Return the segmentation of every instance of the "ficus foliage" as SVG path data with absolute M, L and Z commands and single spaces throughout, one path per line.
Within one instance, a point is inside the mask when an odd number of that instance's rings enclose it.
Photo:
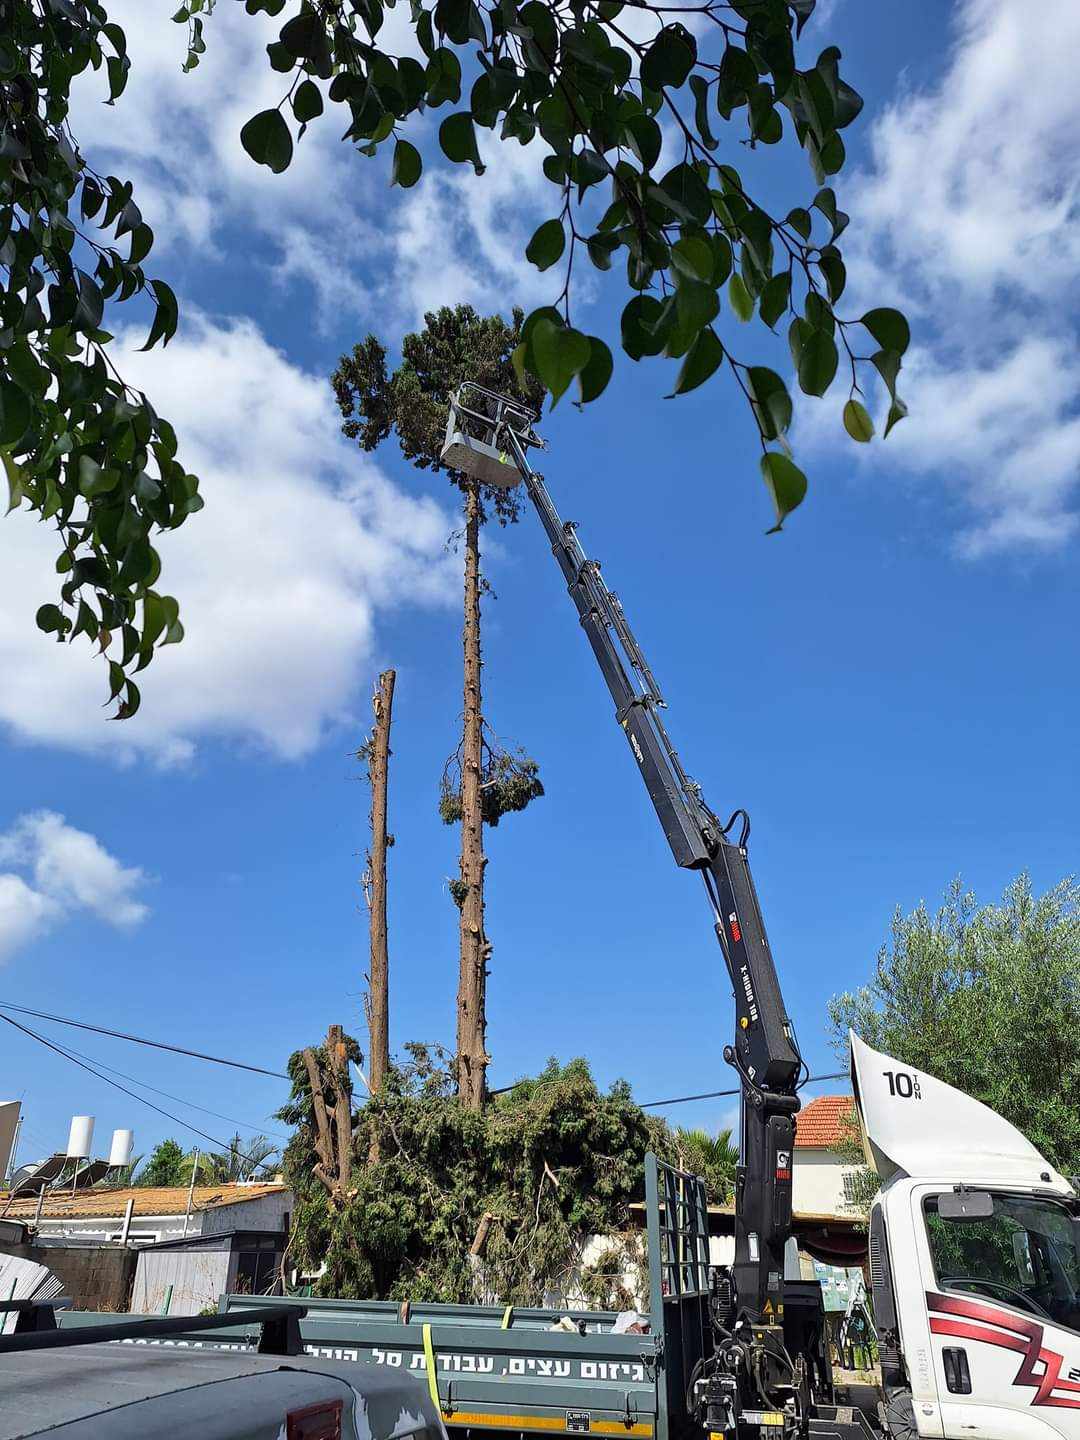
M 333 1296 L 470 1301 L 483 1292 L 505 1303 L 540 1303 L 546 1289 L 564 1289 L 580 1266 L 583 1242 L 591 1234 L 613 1234 L 628 1228 L 630 1203 L 643 1198 L 643 1158 L 648 1149 L 674 1160 L 673 1140 L 664 1122 L 640 1110 L 622 1081 L 603 1094 L 580 1058 L 562 1067 L 554 1059 L 537 1078 L 522 1081 L 475 1113 L 453 1096 L 454 1079 L 446 1057 L 436 1047 L 412 1045 L 405 1065 L 392 1066 L 384 1088 L 359 1111 L 354 1136 L 356 1160 L 351 1194 L 335 1209 L 312 1174 L 315 1158 L 308 1080 L 297 1056 L 289 1063 L 293 1097 L 278 1117 L 298 1127 L 285 1153 L 285 1177 L 297 1194 L 288 1264 L 313 1271 L 326 1262 L 316 1290 Z M 469 1254 L 485 1216 L 489 1219 L 481 1254 L 473 1260 Z M 369 1164 L 371 1131 L 378 1133 L 378 1160 Z
M 421 57 L 391 55 L 381 41 L 384 0 L 245 0 L 247 10 L 283 17 L 278 38 L 267 46 L 269 63 L 282 74 L 282 99 L 246 122 L 240 138 L 251 157 L 276 172 L 286 169 L 307 126 L 336 109 L 347 141 L 368 157 L 391 149 L 391 183 L 409 188 L 421 179 L 418 118 L 428 111 L 447 111 L 438 126 L 438 145 L 449 160 L 483 172 L 476 127 L 528 146 L 552 187 L 553 214 L 534 232 L 525 253 L 541 271 L 560 266 L 551 304 L 534 310 L 524 322 L 513 360 L 520 378 L 535 377 L 556 402 L 575 380 L 581 403 L 600 396 L 612 375 L 613 359 L 605 339 L 584 333 L 571 322 L 575 264 L 623 271 L 630 296 L 621 315 L 621 347 L 634 360 L 662 355 L 678 362 L 670 394 L 691 392 L 726 367 L 748 402 L 761 438 L 762 476 L 776 506 L 776 528 L 805 495 L 807 479 L 791 457 L 786 437 L 792 415 L 792 396 L 778 371 L 737 358 L 735 333 L 755 316 L 770 331 L 784 325 L 799 388 L 820 397 L 838 380 L 849 389 L 843 424 L 853 440 L 867 442 L 875 429 L 863 399 L 862 381 L 877 373 L 892 397 L 885 434 L 907 413 L 895 387 L 910 329 L 899 311 L 877 306 L 859 316 L 839 313 L 847 276 L 839 242 L 848 221 L 829 182 L 846 161 L 843 133 L 862 108 L 862 99 L 840 74 L 840 51 L 832 45 L 804 64 L 797 43 L 817 0 L 707 0 L 686 10 L 639 0 L 409 0 L 411 24 Z M 807 200 L 782 214 L 755 198 L 731 157 L 736 140 L 752 148 L 780 143 L 786 130 L 806 152 L 815 185 Z M 201 0 L 190 0 L 176 13 L 202 45 Z M 676 136 L 677 162 L 670 165 L 664 127 Z
M 37 610 L 37 625 L 61 642 L 83 634 L 96 643 L 107 664 L 110 698 L 118 702 L 117 719 L 135 714 L 141 699 L 133 675 L 149 663 L 157 648 L 183 636 L 177 601 L 159 590 L 160 560 L 151 541 L 154 533 L 174 529 L 202 506 L 197 480 L 177 460 L 177 436 L 144 395 L 125 384 L 109 357 L 110 333 L 104 328 L 106 304 L 142 296 L 153 308 L 145 349 L 169 341 L 177 326 L 177 304 L 171 288 L 143 269 L 154 238 L 138 207 L 129 181 L 96 172 L 84 157 L 67 121 L 74 79 L 90 68 L 102 72 L 109 105 L 122 94 L 129 70 L 124 33 L 96 0 L 0 0 L 0 456 L 13 509 L 23 504 L 56 530 L 59 603 L 49 599 Z
M 838 1049 L 845 1049 L 849 1026 L 869 1044 L 972 1095 L 1011 1121 L 1064 1174 L 1080 1173 L 1080 990 L 1080 884 L 1066 879 L 1040 896 L 1033 893 L 1029 876 L 1024 873 L 1009 886 L 999 904 L 981 905 L 957 880 L 949 888 L 935 916 L 922 905 L 906 916 L 897 910 L 889 944 L 881 949 L 871 981 L 859 990 L 838 995 L 830 1002 L 829 1015 Z

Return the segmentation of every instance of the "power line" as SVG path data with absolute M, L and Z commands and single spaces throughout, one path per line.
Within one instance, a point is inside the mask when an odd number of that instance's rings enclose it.
M 60 1016 L 0 1001 L 0 1010 L 10 1010 L 16 1013 L 28 1015 L 138 1044 L 204 1060 L 221 1065 L 287 1080 L 292 1078 L 286 1074 L 250 1064 L 212 1055 L 163 1042 L 153 1040 Z
M 0 1019 L 92 1074 L 96 1077 L 187 1130 L 211 1142 L 225 1152 L 233 1151 L 232 1143 L 213 1136 L 150 1101 L 99 1071 L 92 1065 L 80 1059 L 73 1053 L 58 1045 L 0 1011 Z M 248 1160 L 260 1168 L 264 1168 L 266 1162 L 258 1162 L 250 1155 L 237 1153 L 241 1159 Z
M 196 1110 L 268 1138 L 272 1137 L 288 1141 L 290 1137 L 279 1132 L 268 1131 L 262 1125 L 254 1125 L 217 1112 L 155 1087 L 109 1065 L 99 1059 L 67 1048 L 67 1053 L 94 1064 L 107 1071 L 129 1081 L 142 1089 L 149 1090 L 188 1108 Z
M 741 1086 L 736 1088 L 690 1095 L 652 1102 L 643 1102 L 641 1108 L 654 1108 L 685 1103 L 693 1101 L 739 1095 Z M 848 1078 L 848 1072 L 836 1072 L 834 1073 L 808 1077 L 804 1084 L 812 1084 L 828 1080 Z

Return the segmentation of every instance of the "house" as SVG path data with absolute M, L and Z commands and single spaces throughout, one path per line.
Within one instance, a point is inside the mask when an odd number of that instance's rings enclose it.
M 112 1187 L 65 1191 L 56 1188 L 13 1199 L 0 1192 L 0 1211 L 8 1220 L 27 1222 L 40 1244 L 63 1240 L 139 1246 L 236 1230 L 268 1232 L 287 1231 L 294 1202 L 293 1192 L 283 1183 L 241 1183 L 185 1187 Z
M 858 1135 L 853 1103 L 851 1095 L 826 1095 L 813 1098 L 797 1115 L 793 1170 L 793 1209 L 800 1214 L 827 1217 L 850 1217 L 854 1214 L 852 1202 L 858 1166 L 836 1152 L 837 1145 Z
M 76 1308 L 126 1310 L 134 1287 L 139 1307 L 160 1311 L 168 1301 L 169 1314 L 195 1313 L 230 1287 L 260 1294 L 273 1286 L 287 1241 L 294 1193 L 282 1183 L 242 1183 L 188 1187 L 104 1187 L 70 1191 L 55 1188 L 15 1198 L 0 1192 L 0 1211 L 8 1222 L 22 1222 L 26 1243 L 15 1251 L 54 1272 Z M 153 1253 L 158 1256 L 144 1268 L 140 1261 Z M 170 1253 L 179 1244 L 180 1254 Z

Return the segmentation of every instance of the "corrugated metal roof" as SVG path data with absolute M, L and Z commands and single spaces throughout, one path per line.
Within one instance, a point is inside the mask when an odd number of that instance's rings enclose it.
M 849 1095 L 828 1095 L 815 1097 L 796 1116 L 795 1148 L 827 1148 L 856 1133 L 856 1123 L 853 1098 Z
M 53 1192 L 47 1194 L 41 1212 L 42 1219 L 123 1218 L 129 1199 L 134 1198 L 133 1215 L 139 1217 L 185 1214 L 188 1204 L 188 1186 L 178 1187 L 125 1187 L 77 1192 L 73 1195 Z M 266 1196 L 287 1193 L 288 1186 L 278 1183 L 245 1185 L 229 1184 L 214 1186 L 195 1186 L 192 1195 L 192 1211 L 203 1211 L 239 1204 Z M 8 1194 L 0 1191 L 0 1212 L 13 1219 L 33 1219 L 37 1212 L 37 1195 L 20 1197 L 8 1206 Z

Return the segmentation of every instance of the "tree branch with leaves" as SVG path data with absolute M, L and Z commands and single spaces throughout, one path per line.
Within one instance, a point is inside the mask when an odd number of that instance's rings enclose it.
M 323 95 L 346 112 L 344 139 L 368 157 L 392 146 L 391 182 L 408 189 L 422 176 L 422 155 L 405 133 L 428 111 L 456 105 L 438 126 L 439 147 L 449 160 L 483 173 L 476 127 L 528 146 L 555 192 L 555 215 L 537 228 L 525 252 L 541 271 L 562 265 L 562 286 L 525 320 L 514 359 L 520 381 L 537 380 L 556 402 L 576 378 L 581 404 L 599 397 L 613 373 L 613 356 L 603 337 L 585 334 L 573 324 L 575 265 L 584 256 L 601 272 L 623 261 L 629 298 L 621 314 L 621 347 L 633 360 L 662 356 L 679 362 L 670 395 L 687 394 L 721 372 L 729 376 L 749 406 L 761 443 L 761 472 L 775 506 L 777 531 L 806 494 L 807 481 L 786 440 L 794 409 L 787 384 L 778 371 L 740 359 L 734 334 L 755 316 L 774 334 L 783 320 L 798 386 L 808 396 L 824 397 L 841 373 L 848 392 L 842 420 L 852 440 L 868 442 L 875 429 L 864 399 L 866 382 L 878 376 L 891 396 L 885 434 L 907 413 L 896 384 L 911 332 L 901 312 L 882 306 L 851 316 L 838 311 L 848 280 L 839 241 L 848 223 L 829 181 L 846 163 L 843 131 L 858 117 L 863 100 L 840 74 L 841 51 L 831 45 L 801 68 L 795 52 L 816 0 L 716 0 L 680 7 L 640 0 L 474 0 L 411 0 L 411 23 L 423 59 L 389 53 L 378 44 L 384 16 L 382 0 L 247 0 L 248 10 L 289 15 L 268 51 L 270 64 L 288 78 L 280 104 L 251 117 L 240 135 L 249 155 L 278 173 L 287 168 L 306 128 L 324 113 Z M 817 188 L 809 200 L 782 213 L 756 199 L 731 157 L 735 143 L 754 149 L 776 145 L 788 132 L 806 153 Z M 676 135 L 679 160 L 660 174 L 665 125 Z
M 176 528 L 203 506 L 197 479 L 180 464 L 175 432 L 144 395 L 125 382 L 110 357 L 111 334 L 104 328 L 105 306 L 143 296 L 153 304 L 153 317 L 144 350 L 169 341 L 177 326 L 177 302 L 167 282 L 149 277 L 142 266 L 154 242 L 127 181 L 96 172 L 83 155 L 67 120 L 72 83 L 88 69 L 104 70 L 109 105 L 123 93 L 129 68 L 124 32 L 94 0 L 0 0 L 0 457 L 9 486 L 9 510 L 25 506 L 56 531 L 59 596 L 37 609 L 37 626 L 61 642 L 83 635 L 96 644 L 107 666 L 110 699 L 119 702 L 115 718 L 128 718 L 139 708 L 140 692 L 133 676 L 149 664 L 157 648 L 183 638 L 178 602 L 159 588 L 161 565 L 152 536 Z

